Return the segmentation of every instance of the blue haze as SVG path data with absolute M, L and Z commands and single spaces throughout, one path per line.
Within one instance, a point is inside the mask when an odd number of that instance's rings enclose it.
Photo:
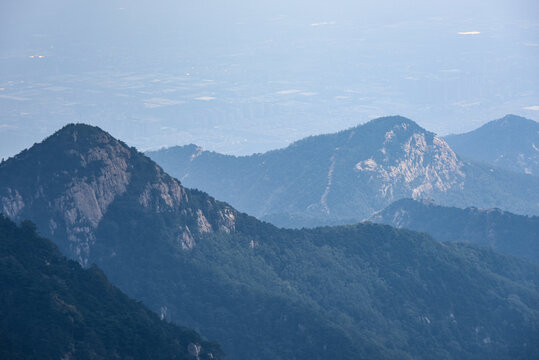
M 422 126 L 441 135 L 468 131 L 509 112 L 538 120 L 539 108 L 539 5 L 536 1 L 384 1 L 252 1 L 129 1 L 5 0 L 0 3 L 0 157 L 11 156 L 69 122 L 82 122 L 97 125 L 142 150 L 194 142 L 208 149 L 226 153 L 245 154 L 281 147 L 304 136 L 335 131 L 356 125 L 382 115 L 399 114 L 412 118 Z

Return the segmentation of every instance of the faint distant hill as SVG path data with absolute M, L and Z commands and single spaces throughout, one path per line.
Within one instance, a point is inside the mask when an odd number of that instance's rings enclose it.
M 437 240 L 447 242 L 452 241 L 467 242 L 482 246 L 487 246 L 499 252 L 530 259 L 539 264 L 539 216 L 523 216 L 517 215 L 497 209 L 479 209 L 474 207 L 463 209 L 437 205 L 430 201 L 417 201 L 410 199 L 402 199 L 392 204 L 383 210 L 372 215 L 369 220 L 374 222 L 391 225 L 398 228 L 404 228 L 428 233 L 434 236 Z
M 528 174 L 539 175 L 539 122 L 514 115 L 508 115 L 500 119 L 492 121 L 471 132 L 455 135 L 449 135 L 444 138 L 456 153 L 471 160 L 484 162 L 505 169 Z
M 362 125 L 336 133 L 310 137 L 298 141 L 283 149 L 248 156 L 238 157 L 205 151 L 194 145 L 170 148 L 148 153 L 148 155 L 172 175 L 180 179 L 185 186 L 198 188 L 230 203 L 237 208 L 280 226 L 296 227 L 357 222 L 401 198 L 433 198 L 443 205 L 462 206 L 496 207 L 524 214 L 537 214 L 539 210 L 539 178 L 497 169 L 489 165 L 463 161 L 443 139 L 424 129 L 410 119 L 397 116 L 376 119 Z

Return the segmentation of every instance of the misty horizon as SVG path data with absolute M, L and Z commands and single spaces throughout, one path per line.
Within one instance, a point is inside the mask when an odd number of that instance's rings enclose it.
M 536 120 L 539 109 L 538 63 L 539 59 L 539 25 L 535 15 L 539 9 L 533 1 L 455 2 L 440 5 L 418 0 L 412 6 L 389 0 L 377 5 L 345 1 L 329 4 L 318 2 L 258 2 L 254 4 L 208 1 L 195 3 L 163 1 L 148 5 L 141 1 L 81 2 L 74 4 L 64 0 L 43 3 L 34 1 L 4 2 L 1 6 L 0 101 L 2 119 L 0 123 L 0 157 L 12 156 L 68 123 L 81 122 L 99 126 L 142 150 L 194 143 L 207 149 L 229 154 L 245 155 L 283 147 L 303 137 L 343 130 L 382 116 L 399 114 L 440 135 L 466 132 L 507 114 L 514 114 Z

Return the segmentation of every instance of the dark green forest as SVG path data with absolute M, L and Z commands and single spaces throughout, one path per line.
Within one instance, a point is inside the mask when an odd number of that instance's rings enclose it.
M 161 320 L 138 301 L 132 300 L 109 282 L 103 272 L 95 266 L 84 269 L 77 263 L 62 256 L 52 242 L 37 235 L 33 223 L 24 220 L 19 226 L 0 215 L 0 318 L 0 358 L 7 359 L 196 359 L 196 346 L 201 346 L 199 359 L 214 359 L 222 357 L 219 346 L 204 340 L 195 332 Z

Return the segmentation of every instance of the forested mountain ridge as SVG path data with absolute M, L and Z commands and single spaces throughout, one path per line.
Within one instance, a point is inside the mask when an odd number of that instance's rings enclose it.
M 467 133 L 445 136 L 444 138 L 456 152 L 464 157 L 475 161 L 479 161 L 512 171 L 539 176 L 539 122 L 514 115 L 508 115 L 500 119 L 489 122 L 477 129 Z
M 217 359 L 223 357 L 218 345 L 202 340 L 194 331 L 178 327 L 161 319 L 136 301 L 130 299 L 111 284 L 97 267 L 82 269 L 79 264 L 64 257 L 52 242 L 37 235 L 33 224 L 26 221 L 20 227 L 0 215 L 0 312 L 0 357 L 4 359 L 120 359 Z
M 466 359 L 535 357 L 539 352 L 537 342 L 539 317 L 537 309 L 539 269 L 530 263 L 463 244 L 440 244 L 425 234 L 373 224 L 298 230 L 280 229 L 239 212 L 201 192 L 187 189 L 166 174 L 151 160 L 97 128 L 81 125 L 69 125 L 51 137 L 0 166 L 0 202 L 13 218 L 27 217 L 36 222 L 40 231 L 62 246 L 62 251 L 83 264 L 96 263 L 113 283 L 132 297 L 143 302 L 165 318 L 195 329 L 205 337 L 216 340 L 230 359 L 354 359 L 361 358 L 394 359 Z M 90 239 L 88 253 L 73 251 L 78 239 Z
M 461 160 L 443 139 L 424 129 L 411 120 L 397 116 L 376 119 L 362 125 L 337 133 L 310 137 L 296 142 L 286 148 L 250 156 L 236 157 L 207 152 L 194 145 L 165 149 L 147 153 L 168 172 L 182 181 L 186 186 L 198 188 L 232 204 L 236 208 L 280 226 L 296 227 L 357 222 L 401 198 L 433 198 L 445 205 L 462 206 L 498 207 L 524 214 L 537 214 L 539 207 L 539 179 Z
M 467 242 L 482 246 L 489 247 L 498 252 L 512 255 L 527 258 L 539 264 L 539 217 L 517 215 L 498 209 L 489 209 L 444 207 L 427 200 L 418 201 L 410 199 L 403 199 L 393 203 L 386 208 L 372 215 L 369 220 L 374 222 L 386 224 L 399 228 L 404 228 L 428 233 L 438 240 L 446 242 L 450 241 Z

